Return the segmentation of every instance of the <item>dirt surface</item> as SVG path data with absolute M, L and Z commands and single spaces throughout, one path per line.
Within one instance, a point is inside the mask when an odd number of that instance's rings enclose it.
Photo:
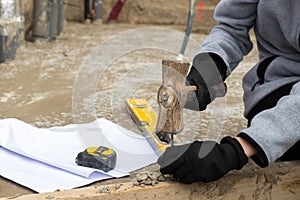
M 45 127 L 60 126 L 74 123 L 74 117 L 82 122 L 101 117 L 111 120 L 131 130 L 138 132 L 135 126 L 125 110 L 124 98 L 133 97 L 146 98 L 157 110 L 156 99 L 156 94 L 161 78 L 161 60 L 167 58 L 175 58 L 181 44 L 176 45 L 172 53 L 163 49 L 153 48 L 147 48 L 137 49 L 118 56 L 118 50 L 131 44 L 129 39 L 124 38 L 123 31 L 145 28 L 146 32 L 142 41 L 153 43 L 160 45 L 167 41 L 166 46 L 174 44 L 165 38 L 173 38 L 163 33 L 176 30 L 180 33 L 184 33 L 184 27 L 176 26 L 159 26 L 159 28 L 168 28 L 161 32 L 162 37 L 155 37 L 156 32 L 151 33 L 146 25 L 132 25 L 116 24 L 95 26 L 90 24 L 67 23 L 64 32 L 53 42 L 27 42 L 18 48 L 15 60 L 0 64 L 0 118 L 17 118 L 38 127 Z M 241 78 L 245 73 L 257 60 L 257 52 L 255 48 L 245 59 L 226 81 L 228 88 L 227 96 L 214 105 L 210 106 L 208 110 L 201 113 L 185 110 L 184 114 L 185 130 L 179 135 L 185 141 L 208 138 L 218 140 L 224 135 L 234 135 L 246 126 L 246 121 L 243 117 L 243 106 L 242 99 Z M 95 50 L 103 48 L 104 43 L 106 55 L 114 55 L 108 66 L 99 66 L 101 73 L 96 83 L 91 83 L 95 88 L 95 97 L 94 102 L 87 98 L 80 102 L 81 108 L 74 107 L 74 91 L 78 85 L 89 86 L 89 77 L 85 77 L 86 82 L 78 83 L 78 78 L 83 67 L 92 61 L 101 62 L 103 54 L 99 55 L 95 54 Z M 0 196 L 11 196 L 32 193 L 32 191 L 1 178 L 0 185 Z M 132 177 L 126 177 L 122 179 L 115 179 L 102 182 L 96 184 L 127 181 L 132 179 Z M 200 43 L 206 35 L 193 33 L 191 38 Z M 220 120 L 213 111 L 220 108 L 226 114 L 220 117 L 225 121 Z M 154 171 L 159 168 L 155 165 L 144 168 L 148 171 Z M 91 106 L 95 109 L 95 113 L 90 113 Z M 190 55 L 194 47 L 187 51 Z M 134 30 L 133 34 L 137 41 L 139 35 L 134 35 Z M 122 37 L 115 37 L 118 32 Z M 125 36 L 132 33 L 126 32 Z
M 299 162 L 291 162 L 287 163 L 276 163 L 267 168 L 261 169 L 249 168 L 245 168 L 239 171 L 232 172 L 216 182 L 204 183 L 198 182 L 191 184 L 182 184 L 169 177 L 157 177 L 158 174 L 147 171 L 137 174 L 135 182 L 119 182 L 105 185 L 95 184 L 89 187 L 85 187 L 71 190 L 50 192 L 49 193 L 24 195 L 19 197 L 4 198 L 5 199 L 28 200 L 26 199 L 37 200 L 44 199 L 67 200 L 71 199 L 76 200 L 88 200 L 101 199 L 105 200 L 118 199 L 172 199 L 176 200 L 185 199 L 214 199 L 218 200 L 231 199 L 272 199 L 276 200 L 289 199 L 299 199 L 300 190 L 299 173 Z

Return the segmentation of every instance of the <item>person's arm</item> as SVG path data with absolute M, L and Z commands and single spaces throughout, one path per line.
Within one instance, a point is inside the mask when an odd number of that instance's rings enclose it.
M 202 111 L 206 109 L 206 106 L 214 100 L 216 96 L 213 86 L 220 85 L 237 65 L 242 60 L 243 56 L 249 53 L 253 46 L 249 36 L 249 31 L 254 25 L 256 18 L 257 0 L 227 0 L 223 1 L 220 1 L 216 8 L 214 16 L 219 23 L 218 25 L 214 26 L 211 32 L 202 43 L 199 51 L 194 57 L 192 67 L 187 77 L 188 84 L 197 86 L 196 96 L 190 101 L 186 103 L 185 108 Z M 222 88 L 225 94 L 227 92 L 224 83 Z
M 238 137 L 236 138 L 241 145 L 245 153 L 249 158 L 257 153 L 257 150 L 246 140 L 240 137 Z
M 201 47 L 199 53 L 208 52 L 214 53 L 218 55 L 223 59 L 226 64 L 228 68 L 227 75 L 235 68 L 242 59 L 244 55 L 249 53 L 253 46 L 249 36 L 249 31 L 255 23 L 258 0 L 223 0 L 225 1 L 220 1 L 216 8 L 214 15 L 215 20 L 220 23 L 214 27 L 206 39 L 202 42 Z
M 251 122 L 250 127 L 242 130 L 238 137 L 242 138 L 248 142 L 253 147 L 256 149 L 257 153 L 250 157 L 260 166 L 265 167 L 279 158 L 289 149 L 297 142 L 300 140 L 300 134 L 299 130 L 300 124 L 300 81 L 293 86 L 293 87 L 289 95 L 282 97 L 278 102 L 276 106 L 270 109 L 263 111 L 255 116 Z

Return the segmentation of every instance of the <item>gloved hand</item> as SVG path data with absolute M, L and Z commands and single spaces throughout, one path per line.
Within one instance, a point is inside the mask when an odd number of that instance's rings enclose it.
M 190 144 L 185 145 L 168 147 L 165 152 L 165 153 L 160 156 L 158 160 L 158 164 L 160 165 L 160 170 L 162 174 L 173 174 L 173 178 L 178 178 L 181 182 L 189 184 L 198 181 L 207 182 L 217 180 L 223 176 L 231 170 L 236 169 L 240 169 L 248 162 L 248 158 L 244 152 L 243 148 L 237 140 L 228 136 L 222 139 L 220 144 L 213 141 L 196 141 Z
M 193 85 L 197 86 L 197 91 L 195 91 L 195 95 L 187 101 L 184 107 L 188 109 L 199 111 L 205 110 L 208 104 L 212 102 L 217 96 L 221 96 L 216 93 L 222 93 L 222 91 L 224 96 L 226 92 L 226 86 L 223 81 L 225 80 L 226 76 L 227 67 L 222 58 L 216 54 L 212 53 L 201 53 L 196 56 L 193 60 L 193 65 L 187 77 L 187 85 Z M 216 90 L 216 86 L 218 89 Z

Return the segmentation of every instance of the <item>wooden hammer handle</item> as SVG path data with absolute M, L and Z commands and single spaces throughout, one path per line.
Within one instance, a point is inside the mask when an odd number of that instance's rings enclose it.
M 216 97 L 224 97 L 227 91 L 227 85 L 225 83 L 221 83 L 219 84 L 214 86 L 211 88 L 215 91 Z M 198 89 L 197 86 L 193 85 L 191 86 L 186 86 L 186 89 L 189 91 L 196 91 Z

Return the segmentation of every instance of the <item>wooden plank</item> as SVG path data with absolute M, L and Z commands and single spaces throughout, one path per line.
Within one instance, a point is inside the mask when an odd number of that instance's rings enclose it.
M 43 199 L 78 200 L 89 200 L 100 199 L 104 200 L 119 199 L 176 199 L 180 200 L 187 199 L 273 199 L 299 199 L 300 195 L 300 162 L 296 161 L 294 162 L 280 163 L 276 163 L 264 169 L 259 169 L 251 165 L 240 171 L 234 171 L 221 179 L 211 183 L 196 183 L 189 185 L 183 184 L 176 182 L 161 182 L 154 186 L 144 186 L 146 187 L 135 186 L 130 182 L 119 184 L 114 184 L 99 186 L 93 186 L 64 191 L 60 191 L 49 193 L 25 195 L 13 199 L 18 200 L 30 199 L 33 200 Z

